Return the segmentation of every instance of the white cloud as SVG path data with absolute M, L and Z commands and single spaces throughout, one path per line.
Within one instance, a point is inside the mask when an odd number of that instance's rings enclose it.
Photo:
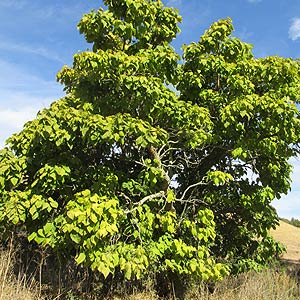
M 35 115 L 36 111 L 32 108 L 28 107 L 30 108 L 24 108 L 24 110 L 22 111 L 2 110 L 0 108 L 0 124 L 1 130 L 5 129 L 5 127 L 11 129 L 16 129 L 16 130 L 20 129 L 23 124 L 31 119 Z
M 59 99 L 63 95 L 57 91 L 53 90 L 52 92 L 50 89 L 48 95 L 40 96 L 32 95 L 28 93 L 19 92 L 15 93 L 12 91 L 5 91 L 5 98 L 0 99 L 0 146 L 0 150 L 4 145 L 6 140 L 14 133 L 18 132 L 22 130 L 23 126 L 26 122 L 34 119 L 39 111 L 48 106 L 53 102 Z M 6 101 L 1 101 L 1 100 L 6 99 Z M 2 91 L 0 88 L 0 95 Z
M 273 200 L 272 205 L 276 210 L 279 216 L 280 217 L 289 219 L 293 218 L 300 219 L 300 191 L 294 191 L 292 190 L 289 194 L 283 197 L 279 200 Z
M 1 130 L 6 127 L 10 129 L 18 130 L 22 127 L 24 123 L 34 118 L 39 108 L 35 107 L 25 107 L 21 110 L 14 110 L 16 111 L 9 109 L 0 109 L 0 124 Z
M 292 182 L 292 190 L 295 190 L 300 191 L 300 157 L 296 157 L 289 160 L 290 163 L 293 167 L 293 172 L 291 176 Z M 300 201 L 299 204 L 300 206 Z
M 29 108 L 25 108 L 21 111 L 13 111 L 8 109 L 4 110 L 0 110 L 0 126 L 1 130 L 0 141 L 0 148 L 4 147 L 5 141 L 6 139 L 14 133 L 20 131 L 25 123 L 30 120 L 32 120 L 35 116 L 37 112 L 37 110 L 32 107 L 27 107 Z
M 54 81 L 48 81 L 32 74 L 27 70 L 22 70 L 19 66 L 0 60 L 0 148 L 4 147 L 4 141 L 14 133 L 22 129 L 24 123 L 34 118 L 37 112 L 41 109 L 48 106 L 52 102 L 60 98 L 63 94 L 61 86 Z
M 12 134 L 20 131 L 25 123 L 35 118 L 38 111 L 46 107 L 49 107 L 50 103 L 58 99 L 62 96 L 58 92 L 54 90 L 47 95 L 42 96 L 42 95 L 38 97 L 29 93 L 18 92 L 14 93 L 12 90 L 4 91 L 4 97 L 1 96 L 0 101 L 0 150 L 4 145 L 6 139 L 10 137 Z M 0 94 L 3 92 L 0 88 Z M 5 101 L 1 100 L 5 99 Z
M 288 161 L 292 164 L 293 168 L 293 172 L 291 176 L 292 183 L 291 184 L 291 191 L 287 194 L 289 195 L 283 195 L 281 199 L 279 200 L 275 200 L 271 203 L 277 211 L 279 217 L 290 219 L 293 217 L 299 219 L 300 219 L 300 158 L 293 158 Z
M 300 36 L 300 18 L 293 18 L 292 21 L 291 26 L 289 28 L 288 35 L 289 33 L 289 38 L 293 40 L 293 41 L 297 40 Z

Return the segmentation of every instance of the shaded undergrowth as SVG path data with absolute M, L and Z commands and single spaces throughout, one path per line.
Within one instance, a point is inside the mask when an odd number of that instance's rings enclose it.
M 121 278 L 105 281 L 86 270 L 71 264 L 64 264 L 36 250 L 33 255 L 25 254 L 10 243 L 6 248 L 2 248 L 0 252 L 0 300 L 16 299 L 29 300 L 101 300 L 155 300 L 162 299 L 167 300 L 176 299 L 175 287 L 171 283 L 167 286 L 163 286 L 166 282 L 154 277 L 134 282 L 123 284 Z M 213 284 L 206 284 L 199 282 L 185 282 L 186 291 L 183 299 L 193 300 L 295 300 L 300 298 L 300 289 L 299 285 L 300 266 L 296 264 L 278 263 L 258 273 L 250 272 L 236 276 L 231 276 L 220 282 Z

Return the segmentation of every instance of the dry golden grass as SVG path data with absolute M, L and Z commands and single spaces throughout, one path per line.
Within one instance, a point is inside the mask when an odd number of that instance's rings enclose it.
M 259 273 L 251 272 L 233 277 L 229 277 L 223 281 L 218 283 L 209 291 L 208 286 L 203 284 L 195 284 L 188 289 L 185 299 L 188 300 L 276 300 L 300 300 L 300 289 L 299 278 L 296 273 L 300 272 L 300 266 L 294 265 L 293 270 L 290 269 L 290 273 L 278 268 L 271 268 Z M 43 300 L 39 294 L 39 289 L 38 284 L 33 283 L 29 284 L 24 278 L 16 278 L 12 272 L 12 265 L 14 262 L 12 258 L 12 253 L 2 251 L 0 254 L 0 282 L 1 286 L 0 295 L 0 300 Z M 159 298 L 155 293 L 153 289 L 144 293 L 137 292 L 127 296 L 125 292 L 122 296 L 110 297 L 104 300 L 158 300 Z M 63 299 L 55 295 L 46 297 L 48 299 Z M 80 300 L 71 294 L 65 299 Z M 171 295 L 167 300 L 175 300 L 175 296 Z M 89 298 L 99 300 L 104 298 Z M 79 298 L 82 300 L 86 298 Z
M 251 272 L 235 277 L 230 277 L 221 282 L 216 284 L 214 292 L 211 294 L 205 286 L 201 286 L 192 288 L 186 297 L 189 300 L 264 300 L 296 300 L 300 299 L 300 290 L 296 277 L 292 277 L 283 271 L 278 271 L 274 269 L 267 269 L 260 273 Z
M 287 246 L 287 252 L 282 257 L 290 263 L 288 269 L 273 268 L 267 269 L 260 273 L 251 272 L 234 277 L 232 276 L 216 284 L 213 288 L 203 284 L 195 284 L 188 288 L 185 299 L 188 300 L 291 300 L 300 300 L 300 229 L 281 221 L 279 227 L 271 233 L 275 238 Z M 11 246 L 10 249 L 5 251 L 0 251 L 0 300 L 42 300 L 43 298 L 39 295 L 40 285 L 36 282 L 26 280 L 25 275 L 16 275 L 12 272 L 15 265 L 13 248 Z M 158 300 L 159 298 L 155 293 L 154 289 L 150 287 L 145 293 L 136 292 L 128 296 L 124 290 L 121 296 L 110 296 L 108 300 Z M 48 295 L 47 299 L 80 300 L 70 291 L 69 296 L 62 298 L 57 295 Z M 175 296 L 171 295 L 167 300 L 175 300 Z M 99 300 L 104 298 L 92 298 L 91 299 Z M 81 300 L 86 299 L 81 297 Z
M 230 277 L 219 283 L 214 286 L 214 291 L 209 291 L 207 285 L 195 284 L 191 287 L 188 290 L 185 297 L 186 300 L 300 300 L 300 291 L 299 284 L 296 277 L 289 275 L 283 271 L 279 271 L 274 268 L 266 270 L 260 273 L 250 272 L 249 273 L 234 277 Z M 150 293 L 136 293 L 136 294 L 110 298 L 110 300 L 156 300 L 160 299 L 154 294 Z M 169 298 L 163 300 L 176 300 L 175 296 L 171 295 Z
M 113 300 L 158 300 L 159 298 L 155 294 L 149 293 L 136 293 L 136 294 L 124 296 L 120 297 L 115 297 L 111 299 Z
M 24 276 L 16 276 L 13 274 L 14 258 L 14 254 L 11 247 L 11 249 L 7 251 L 0 250 L 0 300 L 39 300 L 43 299 L 39 296 L 37 285 L 33 282 L 28 282 Z
M 274 238 L 279 241 L 286 246 L 286 248 L 287 252 L 282 255 L 282 258 L 291 262 L 300 264 L 300 228 L 298 227 L 293 226 L 283 221 L 280 221 L 280 223 L 276 230 L 272 230 L 271 233 Z

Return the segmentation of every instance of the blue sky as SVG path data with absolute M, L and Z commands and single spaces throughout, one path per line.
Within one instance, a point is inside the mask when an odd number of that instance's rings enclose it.
M 74 52 L 86 50 L 89 46 L 77 31 L 76 26 L 83 13 L 89 12 L 92 8 L 96 9 L 102 6 L 102 1 L 87 0 L 0 0 L 0 147 L 4 146 L 4 141 L 13 133 L 19 131 L 25 122 L 35 117 L 37 111 L 64 95 L 62 88 L 56 81 L 56 74 L 64 64 L 71 65 Z M 234 36 L 254 45 L 254 56 L 259 57 L 274 55 L 296 58 L 300 56 L 300 1 L 288 0 L 163 0 L 165 4 L 178 8 L 183 18 L 181 26 L 182 32 L 173 43 L 174 47 L 179 51 L 182 44 L 197 41 L 203 32 L 209 27 L 211 23 L 221 18 L 231 17 L 235 28 Z M 290 194 L 273 202 L 280 216 L 289 218 L 293 217 L 300 218 L 300 161 L 293 158 L 292 163 L 294 167 L 292 190 Z

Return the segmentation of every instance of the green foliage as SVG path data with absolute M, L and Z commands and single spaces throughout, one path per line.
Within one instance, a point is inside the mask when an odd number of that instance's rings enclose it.
M 295 218 L 291 218 L 290 220 L 286 219 L 282 219 L 282 217 L 281 220 L 283 220 L 283 221 L 296 227 L 300 227 L 300 220 Z
M 36 119 L 26 124 L 21 132 L 12 136 L 0 154 L 0 223 L 5 232 L 24 230 L 29 241 L 75 260 L 77 264 L 99 272 L 106 278 L 120 274 L 127 280 L 146 276 L 150 273 L 189 276 L 209 281 L 221 279 L 230 271 L 238 272 L 251 268 L 257 269 L 278 255 L 282 249 L 268 236 L 269 229 L 277 226 L 278 217 L 270 201 L 289 191 L 291 167 L 287 160 L 298 153 L 299 139 L 299 113 L 297 107 L 300 88 L 299 61 L 277 57 L 253 58 L 251 46 L 231 36 L 233 27 L 230 19 L 221 20 L 213 24 L 196 43 L 184 46 L 183 63 L 179 63 L 180 57 L 169 44 L 179 31 L 177 23 L 181 20 L 176 10 L 165 7 L 160 1 L 105 0 L 108 10 L 101 9 L 84 15 L 78 26 L 79 30 L 94 49 L 76 54 L 72 68 L 65 65 L 56 77 L 64 85 L 67 95 L 39 113 Z
M 291 218 L 290 223 L 292 225 L 298 227 L 300 227 L 300 220 L 299 219 Z

